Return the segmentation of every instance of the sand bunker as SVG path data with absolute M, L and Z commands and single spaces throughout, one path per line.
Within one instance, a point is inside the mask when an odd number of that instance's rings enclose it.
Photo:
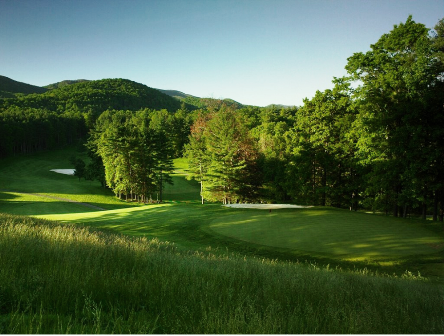
M 262 209 L 273 209 L 294 208 L 309 208 L 313 206 L 290 205 L 292 204 L 230 204 L 226 205 L 222 205 L 226 207 L 237 208 L 243 208 Z
M 52 171 L 58 173 L 69 175 L 74 175 L 75 169 L 53 169 L 49 170 Z

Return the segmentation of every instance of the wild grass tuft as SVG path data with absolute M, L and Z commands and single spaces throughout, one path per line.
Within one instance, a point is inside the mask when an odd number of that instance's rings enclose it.
M 111 234 L 89 228 L 9 215 L 0 215 L 0 333 L 255 333 L 444 333 L 443 290 L 424 281 L 415 281 L 413 275 L 406 274 L 406 279 L 363 274 L 367 272 L 346 273 L 313 264 L 308 267 L 274 260 L 241 257 L 234 254 L 213 254 L 210 248 L 204 252 L 184 252 L 168 242 Z

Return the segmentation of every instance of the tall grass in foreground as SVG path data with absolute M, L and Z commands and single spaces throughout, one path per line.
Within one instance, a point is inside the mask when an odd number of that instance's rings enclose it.
M 209 253 L 180 252 L 171 244 L 150 240 L 110 234 L 94 230 L 24 217 L 0 215 L 0 333 L 286 333 L 444 333 L 444 299 L 442 290 L 424 281 L 415 281 L 413 277 L 407 279 L 346 273 L 315 267 L 305 267 L 295 264 L 239 257 L 234 255 L 222 257 Z

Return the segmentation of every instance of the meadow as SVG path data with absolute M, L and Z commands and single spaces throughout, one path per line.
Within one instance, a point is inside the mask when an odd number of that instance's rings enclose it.
M 185 180 L 186 166 L 183 160 L 176 160 L 175 184 L 165 190 L 165 204 L 141 205 L 119 201 L 97 183 L 51 172 L 55 168 L 70 168 L 69 158 L 76 150 L 64 150 L 6 159 L 0 163 L 0 308 L 0 333 L 444 333 L 443 250 L 444 237 L 440 224 L 327 208 L 265 210 L 224 208 L 217 204 L 199 205 L 199 186 L 194 182 Z M 93 209 L 87 205 L 93 205 L 104 210 Z

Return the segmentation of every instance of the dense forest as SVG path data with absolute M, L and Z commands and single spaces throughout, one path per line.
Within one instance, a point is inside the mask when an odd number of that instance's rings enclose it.
M 66 81 L 46 87 L 43 93 L 10 91 L 0 86 L 4 98 L 0 99 L 0 157 L 72 144 L 86 141 L 91 159 L 90 165 L 73 160 L 80 176 L 99 179 L 122 198 L 145 202 L 155 198 L 160 200 L 164 183 L 170 182 L 171 159 L 183 156 L 188 158 L 192 178 L 200 182 L 202 201 L 233 202 L 286 202 L 378 211 L 400 216 L 433 214 L 433 220 L 443 220 L 444 194 L 444 20 L 440 20 L 433 31 L 409 18 L 381 37 L 367 52 L 357 52 L 348 58 L 346 68 L 349 76 L 333 79 L 333 88 L 317 93 L 298 107 L 270 106 L 266 107 L 246 106 L 231 100 L 204 99 L 173 91 L 160 91 L 128 80 L 110 79 L 95 81 Z

